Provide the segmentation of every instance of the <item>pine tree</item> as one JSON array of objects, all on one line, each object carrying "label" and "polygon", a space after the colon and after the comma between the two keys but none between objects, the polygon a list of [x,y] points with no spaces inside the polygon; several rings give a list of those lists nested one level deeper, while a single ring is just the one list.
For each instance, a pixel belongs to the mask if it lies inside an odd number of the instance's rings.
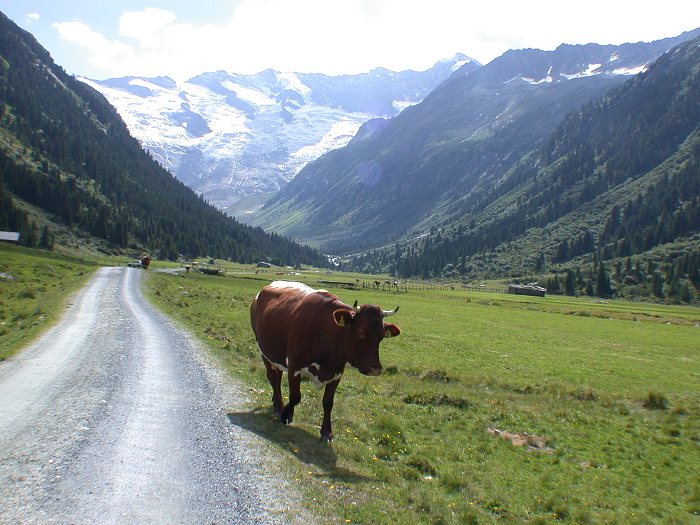
[{"label": "pine tree", "polygon": [[553,276],[548,279],[546,286],[547,293],[555,294],[559,294],[561,291],[560,283],[557,276]]},{"label": "pine tree", "polygon": [[44,225],[41,230],[39,242],[39,248],[50,250],[53,250],[53,243],[54,245],[53,235],[51,234],[47,225]]},{"label": "pine tree", "polygon": [[654,272],[652,276],[652,293],[658,298],[664,298],[664,279],[662,275],[658,272]]},{"label": "pine tree", "polygon": [[609,277],[607,273],[604,265],[602,261],[598,264],[598,269],[596,279],[596,295],[603,298],[607,298],[611,297],[612,293],[612,289]]},{"label": "pine tree", "polygon": [[585,287],[584,288],[586,295],[590,296],[594,296],[594,279],[591,271],[588,276],[588,278],[585,283]]},{"label": "pine tree", "polygon": [[565,288],[565,294],[569,296],[574,296],[576,293],[576,281],[575,276],[573,271],[567,269],[566,273]]}]

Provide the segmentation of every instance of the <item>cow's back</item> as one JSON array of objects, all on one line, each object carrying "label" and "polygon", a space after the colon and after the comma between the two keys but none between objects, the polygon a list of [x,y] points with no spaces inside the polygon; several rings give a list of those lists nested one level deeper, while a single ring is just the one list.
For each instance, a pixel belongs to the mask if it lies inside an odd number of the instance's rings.
[{"label": "cow's back", "polygon": [[309,307],[315,302],[315,294],[320,293],[304,284],[282,281],[276,281],[262,289],[251,305],[251,325],[256,337],[260,351],[270,360],[276,363],[285,364],[288,350],[287,346],[293,331],[303,330],[309,316],[300,315],[300,310],[304,309],[307,314],[312,314]]}]

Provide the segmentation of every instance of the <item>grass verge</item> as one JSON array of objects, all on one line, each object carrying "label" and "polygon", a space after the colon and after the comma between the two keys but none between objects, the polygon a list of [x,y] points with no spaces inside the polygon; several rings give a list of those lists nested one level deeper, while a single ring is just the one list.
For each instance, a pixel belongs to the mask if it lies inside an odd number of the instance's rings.
[{"label": "grass verge", "polygon": [[[270,409],[270,392],[249,325],[248,305],[270,277],[230,273],[226,276],[148,274],[147,293],[157,305],[204,339],[229,371],[249,386],[253,401],[248,410],[229,414],[231,421],[264,437],[289,458],[291,474],[305,492],[311,507],[328,522],[377,524],[410,523],[687,523],[700,517],[700,495],[697,466],[700,462],[700,310],[618,302],[602,304],[574,298],[533,298],[448,291],[423,291],[400,294],[371,290],[332,290],[347,302],[377,303],[386,308],[402,305],[396,321],[402,328],[401,336],[382,343],[383,375],[372,379],[348,369],[339,387],[334,410],[335,441],[329,446],[318,442],[322,394],[304,382],[302,404],[296,409],[294,426],[285,427],[273,419]],[[319,276],[309,275],[295,277],[316,286]]]},{"label": "grass verge", "polygon": [[70,296],[81,288],[89,280],[97,266],[79,259],[40,250],[29,249],[5,243],[0,243],[0,361],[8,358],[56,321],[63,311]]}]

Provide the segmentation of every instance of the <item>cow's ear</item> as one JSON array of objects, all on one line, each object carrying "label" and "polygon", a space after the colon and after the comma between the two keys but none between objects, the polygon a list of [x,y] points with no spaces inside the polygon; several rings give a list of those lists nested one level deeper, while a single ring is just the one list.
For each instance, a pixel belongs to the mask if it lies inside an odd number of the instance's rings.
[{"label": "cow's ear", "polygon": [[353,319],[353,314],[351,310],[343,309],[339,309],[333,312],[334,319],[337,325],[341,327],[345,327],[350,325]]},{"label": "cow's ear", "polygon": [[400,331],[399,327],[394,324],[385,323],[384,325],[385,331],[385,337],[395,337],[399,335]]}]

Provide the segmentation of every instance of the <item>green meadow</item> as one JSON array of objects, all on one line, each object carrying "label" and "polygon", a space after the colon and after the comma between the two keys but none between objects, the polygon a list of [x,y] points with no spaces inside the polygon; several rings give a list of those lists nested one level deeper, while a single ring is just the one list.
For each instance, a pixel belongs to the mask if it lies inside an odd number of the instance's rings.
[{"label": "green meadow", "polygon": [[[555,296],[539,298],[443,289],[411,290],[407,293],[367,289],[350,290],[323,285],[347,302],[376,303],[387,309],[402,306],[394,320],[403,334],[382,343],[383,375],[369,378],[348,367],[338,389],[333,414],[335,441],[329,445],[318,441],[322,393],[306,382],[293,425],[284,426],[271,415],[269,386],[249,325],[249,304],[260,288],[275,278],[296,279],[317,287],[319,279],[372,282],[374,277],[306,272],[294,277],[276,277],[275,270],[256,275],[249,267],[227,264],[225,276],[147,271],[144,289],[156,305],[206,343],[225,368],[248,388],[251,400],[245,409],[228,413],[230,422],[260,435],[283,457],[287,472],[321,522],[378,524],[549,523],[697,523],[700,519],[700,309]],[[14,353],[59,318],[71,296],[88,280],[100,261],[89,262],[3,244],[0,257],[0,360]]]},{"label": "green meadow", "polygon": [[0,361],[7,358],[29,342],[58,319],[63,312],[71,295],[79,290],[89,279],[98,265],[94,263],[49,252],[24,248],[7,243],[0,243]]},{"label": "green meadow", "polygon": [[[385,308],[402,307],[394,320],[403,330],[400,336],[383,342],[380,350],[385,372],[379,377],[365,377],[348,367],[338,389],[333,414],[335,441],[330,445],[319,442],[322,392],[304,382],[302,403],[295,412],[294,424],[286,427],[274,419],[270,407],[271,393],[249,324],[248,306],[260,288],[276,277],[273,272],[256,276],[249,268],[231,267],[225,277],[148,273],[147,293],[160,308],[206,341],[227,369],[249,387],[253,399],[248,409],[228,415],[231,421],[264,437],[288,459],[289,473],[323,522],[378,524],[549,523],[687,523],[700,521],[700,309],[551,296],[540,298],[448,290],[414,290],[404,293],[367,289],[349,290],[323,285],[346,302],[375,303]],[[305,271],[302,276],[281,278],[302,280],[315,287],[326,276]],[[333,276],[332,280],[354,281],[357,276]]]}]

